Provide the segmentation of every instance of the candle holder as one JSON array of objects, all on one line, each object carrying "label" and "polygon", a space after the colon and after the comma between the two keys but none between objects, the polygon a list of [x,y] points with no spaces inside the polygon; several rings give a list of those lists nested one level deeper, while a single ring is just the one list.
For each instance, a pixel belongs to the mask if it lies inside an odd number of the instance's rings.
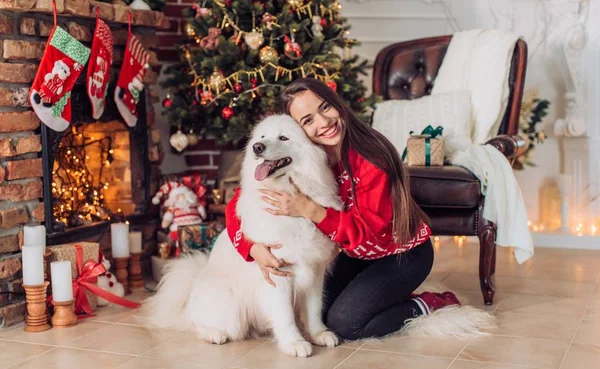
[{"label": "candle holder", "polygon": [[131,253],[129,261],[129,284],[132,289],[144,287],[144,283],[142,275],[141,263],[140,262],[141,252],[139,253]]},{"label": "candle holder", "polygon": [[24,330],[28,332],[40,332],[45,331],[51,328],[48,322],[48,316],[46,310],[46,294],[49,283],[50,282],[46,281],[40,285],[22,285],[26,292],[27,316]]},{"label": "candle holder", "polygon": [[130,257],[126,257],[118,258],[114,257],[115,265],[115,275],[119,283],[123,285],[125,291],[125,295],[130,295],[132,292],[129,287],[128,278],[128,273],[127,268]]},{"label": "candle holder", "polygon": [[52,301],[54,308],[54,313],[51,319],[52,326],[56,328],[64,328],[71,327],[77,324],[78,320],[77,316],[74,312],[74,299],[69,301],[61,302]]}]

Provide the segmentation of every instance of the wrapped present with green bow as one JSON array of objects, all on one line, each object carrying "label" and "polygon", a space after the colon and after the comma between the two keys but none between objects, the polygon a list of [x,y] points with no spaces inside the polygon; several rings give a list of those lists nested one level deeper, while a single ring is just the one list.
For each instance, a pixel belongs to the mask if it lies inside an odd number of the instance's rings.
[{"label": "wrapped present with green bow", "polygon": [[440,137],[443,132],[443,127],[439,126],[435,129],[430,125],[425,128],[420,134],[415,135],[413,131],[409,132],[411,136],[407,139],[407,145],[403,153],[402,159],[405,160],[408,166],[442,166],[444,163],[444,140]]},{"label": "wrapped present with green bow", "polygon": [[217,221],[199,224],[180,226],[178,228],[178,244],[180,248],[180,252],[184,253],[193,250],[205,249],[209,251],[211,250],[218,236],[225,228],[224,223]]}]

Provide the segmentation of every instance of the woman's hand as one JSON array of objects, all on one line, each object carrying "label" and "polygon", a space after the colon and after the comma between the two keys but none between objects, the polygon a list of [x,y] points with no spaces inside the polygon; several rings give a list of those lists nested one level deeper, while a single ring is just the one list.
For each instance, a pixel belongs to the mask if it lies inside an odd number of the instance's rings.
[{"label": "woman's hand", "polygon": [[282,260],[277,259],[272,253],[270,249],[277,249],[281,248],[281,245],[267,245],[258,243],[253,245],[250,251],[250,255],[258,265],[266,281],[274,287],[276,286],[272,279],[270,277],[270,273],[279,276],[291,276],[290,272],[281,271],[277,268],[281,268],[285,266],[291,265]]},{"label": "woman's hand", "polygon": [[305,195],[298,190],[296,194],[291,194],[281,191],[282,192],[266,189],[262,189],[261,192],[268,196],[262,196],[260,199],[278,209],[266,208],[266,211],[274,215],[283,215],[295,217],[303,217],[318,223],[325,217],[326,209],[316,203],[309,197]]}]

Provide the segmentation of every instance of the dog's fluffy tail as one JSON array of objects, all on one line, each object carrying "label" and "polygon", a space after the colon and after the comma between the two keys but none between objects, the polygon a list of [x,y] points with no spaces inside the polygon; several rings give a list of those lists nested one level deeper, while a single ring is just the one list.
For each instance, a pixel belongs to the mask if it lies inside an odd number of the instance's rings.
[{"label": "dog's fluffy tail", "polygon": [[453,305],[435,311],[429,315],[423,315],[416,318],[407,320],[405,326],[401,329],[401,334],[409,336],[419,336],[439,338],[471,338],[489,334],[484,331],[495,327],[495,318],[490,314],[480,309],[475,308],[471,306],[463,306]]},{"label": "dog's fluffy tail", "polygon": [[183,254],[180,258],[169,261],[163,268],[163,275],[157,287],[157,292],[151,297],[145,300],[141,313],[153,327],[168,328],[182,330],[190,329],[189,324],[185,323],[183,312],[189,298],[192,286],[199,272],[203,269],[207,262],[208,256],[200,251]]}]

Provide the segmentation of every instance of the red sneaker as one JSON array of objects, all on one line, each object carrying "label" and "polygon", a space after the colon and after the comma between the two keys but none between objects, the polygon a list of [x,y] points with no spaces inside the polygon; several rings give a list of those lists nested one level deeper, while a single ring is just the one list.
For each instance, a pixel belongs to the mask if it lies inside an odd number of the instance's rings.
[{"label": "red sneaker", "polygon": [[431,313],[436,310],[452,305],[460,305],[460,302],[452,292],[447,291],[441,294],[428,292],[424,292],[420,295],[416,295],[413,299],[419,306],[423,314],[427,315]]}]

